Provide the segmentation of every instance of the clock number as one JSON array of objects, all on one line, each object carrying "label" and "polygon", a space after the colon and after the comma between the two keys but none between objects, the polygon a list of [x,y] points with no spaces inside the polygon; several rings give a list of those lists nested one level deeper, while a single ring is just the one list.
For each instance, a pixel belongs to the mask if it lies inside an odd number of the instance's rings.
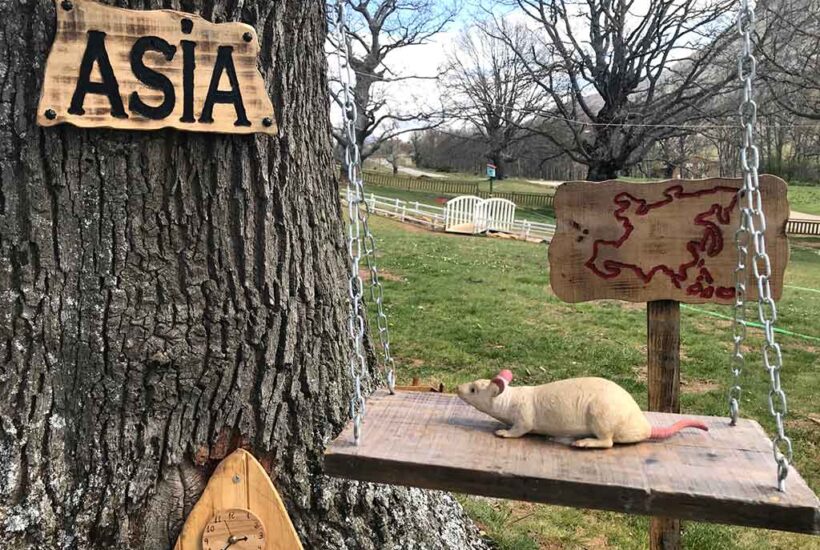
[{"label": "clock number", "polygon": [[213,525],[209,525],[208,527],[208,531],[210,532],[214,532],[215,530],[215,526]]},{"label": "clock number", "polygon": [[228,515],[228,519],[231,520],[235,519],[235,513],[233,512],[229,512]]}]

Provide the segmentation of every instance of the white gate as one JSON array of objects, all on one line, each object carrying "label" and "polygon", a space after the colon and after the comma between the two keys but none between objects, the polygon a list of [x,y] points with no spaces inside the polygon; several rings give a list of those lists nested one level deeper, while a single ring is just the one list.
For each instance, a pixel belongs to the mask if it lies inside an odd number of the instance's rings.
[{"label": "white gate", "polygon": [[516,205],[509,200],[498,198],[483,200],[479,197],[466,195],[454,198],[446,203],[445,212],[445,230],[451,232],[473,234],[483,233],[487,231],[510,232],[514,231]]},{"label": "white gate", "polygon": [[482,220],[482,227],[484,231],[512,232],[514,226],[516,205],[512,202],[508,200],[500,198],[491,198],[484,201],[483,208],[484,219]]},{"label": "white gate", "polygon": [[483,211],[484,202],[480,197],[466,195],[453,198],[446,203],[445,208],[445,230],[450,232],[465,233],[473,234],[481,232],[480,225],[475,221],[484,219]]}]

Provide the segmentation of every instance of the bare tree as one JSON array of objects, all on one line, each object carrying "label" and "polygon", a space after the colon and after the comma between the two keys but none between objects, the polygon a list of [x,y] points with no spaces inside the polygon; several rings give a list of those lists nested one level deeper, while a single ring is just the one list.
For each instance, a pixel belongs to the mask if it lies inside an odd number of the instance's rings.
[{"label": "bare tree", "polygon": [[778,106],[801,118],[820,121],[820,4],[815,0],[767,0],[758,4],[758,50],[761,61],[759,73],[768,85],[771,97]]},{"label": "bare tree", "polygon": [[597,181],[616,177],[619,171],[634,165],[657,140],[681,133],[681,127],[693,126],[710,114],[705,111],[713,96],[727,91],[736,69],[732,63],[718,63],[734,37],[735,30],[730,11],[732,0],[654,0],[642,6],[627,0],[591,0],[581,3],[570,0],[514,0],[515,4],[538,26],[540,42],[527,50],[517,47],[514,39],[497,20],[494,33],[506,41],[526,63],[537,84],[550,98],[550,107],[543,116],[564,122],[566,139],[549,132],[543,133],[576,161],[588,167],[587,179]]},{"label": "bare tree", "polygon": [[513,47],[508,46],[505,41],[493,36],[479,25],[464,31],[459,37],[456,48],[448,54],[442,91],[442,103],[449,119],[459,121],[477,132],[486,146],[485,158],[496,165],[497,179],[504,179],[506,164],[514,159],[513,146],[530,134],[524,123],[545,106],[546,97],[542,90],[535,85],[526,64],[516,51],[524,51],[531,46],[530,31],[522,25],[510,25],[502,23],[506,37],[513,43]]},{"label": "bare tree", "polygon": [[[403,108],[402,102],[391,99],[389,85],[405,81],[435,77],[401,74],[389,67],[387,57],[396,50],[425,43],[452,22],[458,12],[458,0],[345,0],[347,28],[346,35],[351,48],[350,69],[355,79],[352,91],[357,110],[356,140],[364,160],[380,149],[382,144],[404,133],[431,127],[441,122],[432,106]],[[331,96],[335,105],[344,113],[346,112],[337,74],[331,77]],[[328,40],[330,47],[337,51],[346,44],[340,44],[334,31],[336,22],[331,16]],[[333,128],[333,136],[340,145],[346,145],[346,137],[340,128]]]}]

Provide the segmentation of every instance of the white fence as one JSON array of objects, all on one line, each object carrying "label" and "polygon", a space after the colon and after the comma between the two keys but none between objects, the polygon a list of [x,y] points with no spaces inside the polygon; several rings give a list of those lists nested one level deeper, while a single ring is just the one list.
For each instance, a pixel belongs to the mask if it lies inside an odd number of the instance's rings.
[{"label": "white fence", "polygon": [[[445,208],[429,205],[415,201],[408,201],[366,193],[366,201],[372,213],[422,225],[434,230],[446,230]],[[519,238],[543,241],[549,241],[554,234],[555,225],[531,221],[524,219],[515,219],[508,224],[509,228],[506,232]]]}]

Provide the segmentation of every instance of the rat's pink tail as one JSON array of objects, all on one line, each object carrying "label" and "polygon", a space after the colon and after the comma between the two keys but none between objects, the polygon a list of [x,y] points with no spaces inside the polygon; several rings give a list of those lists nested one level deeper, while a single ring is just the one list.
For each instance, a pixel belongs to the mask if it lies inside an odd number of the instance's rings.
[{"label": "rat's pink tail", "polygon": [[652,427],[650,439],[665,439],[670,437],[685,428],[695,428],[706,431],[710,428],[703,423],[695,420],[685,419],[686,420],[681,420],[670,426],[666,427]]}]

